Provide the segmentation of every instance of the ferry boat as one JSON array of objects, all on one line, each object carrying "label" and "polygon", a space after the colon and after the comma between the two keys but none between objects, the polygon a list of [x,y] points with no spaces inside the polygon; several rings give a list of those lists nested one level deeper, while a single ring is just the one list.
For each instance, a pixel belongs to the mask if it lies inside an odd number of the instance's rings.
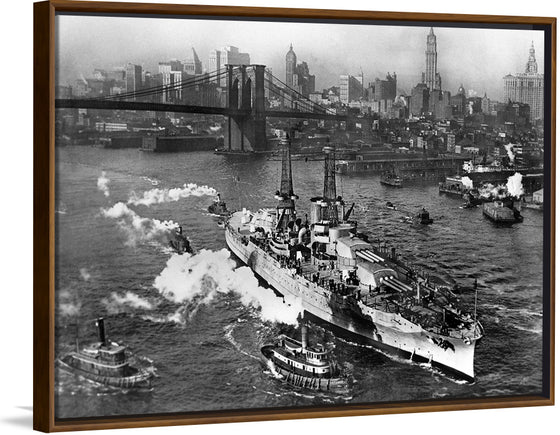
[{"label": "ferry boat", "polygon": [[135,388],[150,389],[154,374],[153,370],[136,368],[132,366],[126,353],[126,347],[110,341],[106,338],[103,318],[98,318],[96,322],[98,330],[99,341],[81,349],[77,346],[76,350],[65,355],[57,361],[58,365],[65,370],[79,375],[98,383],[120,388]]},{"label": "ferry boat", "polygon": [[297,387],[331,392],[339,394],[348,394],[350,387],[350,380],[330,357],[326,349],[320,345],[316,347],[309,346],[307,340],[307,326],[303,325],[301,329],[301,342],[285,335],[281,335],[277,343],[263,346],[261,351],[270,369],[284,382]]},{"label": "ferry boat", "polygon": [[420,362],[426,362],[454,376],[471,381],[475,379],[474,358],[476,344],[483,335],[483,328],[476,316],[476,300],[473,314],[460,305],[459,300],[450,287],[433,284],[438,281],[400,261],[394,249],[383,248],[369,243],[367,237],[357,232],[357,222],[351,220],[342,197],[336,195],[334,148],[325,147],[325,178],[323,196],[312,198],[310,218],[300,219],[296,213],[292,179],[289,141],[285,137],[281,143],[283,151],[281,184],[276,209],[245,210],[234,212],[227,222],[225,232],[226,243],[233,253],[280,294],[293,296],[301,300],[306,318],[317,322],[358,344],[366,344]]},{"label": "ferry boat", "polygon": [[512,198],[508,198],[491,202],[483,204],[483,215],[498,225],[512,225],[515,223],[523,222],[523,217],[520,212],[521,207],[519,202],[516,203]]},{"label": "ferry boat", "polygon": [[403,180],[398,175],[393,172],[385,172],[381,177],[380,182],[381,184],[394,187],[402,187],[403,185]]}]

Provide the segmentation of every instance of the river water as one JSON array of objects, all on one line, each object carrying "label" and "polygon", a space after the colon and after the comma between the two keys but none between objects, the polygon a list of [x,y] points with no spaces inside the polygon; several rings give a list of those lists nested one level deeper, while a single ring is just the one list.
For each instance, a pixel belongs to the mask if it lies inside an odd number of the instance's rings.
[{"label": "river water", "polygon": [[[361,231],[394,247],[404,258],[449,282],[469,288],[476,277],[479,285],[477,313],[486,335],[477,345],[475,360],[475,382],[470,384],[452,379],[428,367],[349,343],[311,324],[310,337],[331,347],[337,360],[350,371],[355,381],[349,395],[342,397],[299,390],[280,384],[260,361],[260,347],[282,332],[296,333],[294,327],[268,320],[263,311],[238,296],[253,280],[235,275],[237,265],[228,260],[223,230],[206,210],[213,200],[212,189],[221,193],[231,209],[275,206],[274,193],[280,186],[280,162],[262,157],[247,161],[206,153],[154,154],[131,150],[109,150],[93,147],[66,147],[57,149],[56,196],[56,358],[73,347],[77,334],[82,343],[95,341],[95,317],[104,316],[110,339],[124,344],[154,366],[157,374],[152,391],[124,391],[98,385],[63,371],[56,370],[56,418],[126,415],[211,410],[329,405],[448,398],[491,397],[541,393],[543,382],[543,212],[524,210],[524,223],[500,229],[484,219],[480,209],[461,210],[459,200],[440,195],[435,184],[423,184],[397,189],[380,185],[378,176],[337,177],[337,189],[348,204],[355,203],[355,214]],[[298,210],[309,213],[309,198],[322,194],[323,164],[319,161],[293,161],[293,170]],[[195,250],[199,251],[177,275],[177,259],[162,236],[171,221],[182,225]],[[403,221],[401,213],[384,207],[389,200],[400,209],[417,210],[424,205],[435,220],[432,226],[416,228]],[[173,294],[163,292],[161,282],[171,276],[176,286]],[[461,293],[464,304],[474,306],[474,292]],[[216,270],[229,280],[223,284],[216,276]]]}]

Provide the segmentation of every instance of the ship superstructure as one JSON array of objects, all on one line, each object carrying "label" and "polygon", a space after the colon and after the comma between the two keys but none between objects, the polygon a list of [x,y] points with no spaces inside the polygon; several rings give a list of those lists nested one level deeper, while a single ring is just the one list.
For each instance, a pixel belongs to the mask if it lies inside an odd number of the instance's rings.
[{"label": "ship superstructure", "polygon": [[428,276],[411,269],[399,260],[394,250],[371,245],[366,237],[357,233],[357,222],[350,220],[351,208],[346,212],[344,200],[336,194],[334,148],[325,147],[325,175],[323,196],[312,198],[310,215],[302,219],[296,215],[291,173],[289,141],[286,137],[281,143],[283,154],[281,190],[277,192],[278,205],[276,209],[262,209],[256,212],[245,210],[233,213],[226,225],[226,242],[233,253],[278,292],[284,295],[289,294],[301,299],[306,315],[330,327],[339,335],[350,336],[352,341],[363,343],[410,358],[415,361],[426,362],[468,380],[474,380],[474,354],[476,343],[482,336],[483,330],[476,317],[460,308],[458,299],[449,288],[432,284]]}]

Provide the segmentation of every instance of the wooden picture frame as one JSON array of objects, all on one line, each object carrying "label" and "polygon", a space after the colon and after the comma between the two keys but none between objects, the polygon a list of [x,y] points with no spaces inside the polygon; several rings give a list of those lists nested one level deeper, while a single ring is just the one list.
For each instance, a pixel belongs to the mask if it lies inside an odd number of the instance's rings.
[{"label": "wooden picture frame", "polygon": [[[440,411],[554,405],[554,386],[555,222],[556,64],[556,18],[358,11],[207,6],[121,3],[55,0],[34,3],[34,273],[34,362],[33,385],[34,429],[46,432],[92,429],[124,428],[253,421]],[[370,24],[407,25],[425,23],[425,26],[443,24],[466,27],[515,29],[519,28],[542,30],[544,35],[544,115],[543,120],[544,142],[544,184],[545,188],[543,238],[542,387],[542,394],[452,399],[406,400],[378,403],[350,403],[327,406],[306,406],[275,408],[257,408],[216,411],[178,412],[157,414],[74,418],[57,419],[55,409],[55,257],[55,178],[56,168],[55,135],[56,33],[55,18],[57,14],[138,15],[146,16],[187,17],[192,16],[213,18],[304,22],[308,21]]]}]

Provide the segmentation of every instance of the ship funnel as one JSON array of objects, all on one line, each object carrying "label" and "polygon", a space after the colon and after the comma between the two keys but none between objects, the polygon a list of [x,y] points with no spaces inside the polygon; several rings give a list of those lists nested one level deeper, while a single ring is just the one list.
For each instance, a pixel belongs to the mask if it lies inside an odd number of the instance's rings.
[{"label": "ship funnel", "polygon": [[101,317],[97,319],[96,324],[96,325],[98,329],[98,335],[99,341],[103,346],[107,346],[107,339],[105,333],[104,319],[105,318]]},{"label": "ship funnel", "polygon": [[302,352],[305,352],[307,347],[307,336],[308,334],[307,325],[304,323],[301,328],[301,338],[302,348]]}]

